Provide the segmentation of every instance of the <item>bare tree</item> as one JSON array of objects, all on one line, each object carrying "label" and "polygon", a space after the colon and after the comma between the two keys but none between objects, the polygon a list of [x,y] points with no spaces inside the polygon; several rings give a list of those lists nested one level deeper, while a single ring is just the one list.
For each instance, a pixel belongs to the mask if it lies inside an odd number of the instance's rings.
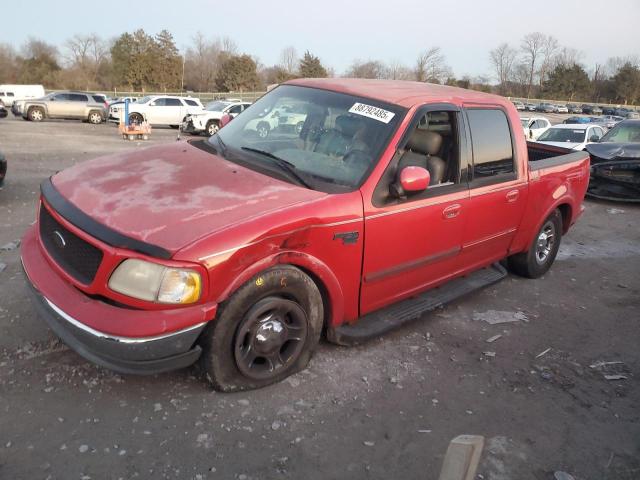
[{"label": "bare tree", "polygon": [[288,74],[293,75],[296,73],[300,60],[297,53],[296,49],[292,46],[288,46],[281,51],[280,55],[279,66],[287,72]]},{"label": "bare tree", "polygon": [[13,83],[16,79],[16,54],[14,48],[9,44],[0,44],[0,83]]},{"label": "bare tree", "polygon": [[546,37],[541,32],[534,32],[528,34],[522,39],[521,48],[522,53],[529,72],[526,93],[528,99],[530,96],[531,90],[537,65],[538,65]]},{"label": "bare tree", "polygon": [[352,78],[378,79],[383,78],[385,67],[380,61],[372,60],[365,61],[355,60],[354,61],[346,73],[346,76]]},{"label": "bare tree", "polygon": [[631,65],[636,67],[640,67],[640,57],[637,55],[630,55],[623,57],[618,56],[616,57],[611,57],[607,60],[606,67],[606,73],[610,76],[614,76],[627,63]]},{"label": "bare tree", "polygon": [[544,38],[541,51],[541,65],[539,75],[539,83],[541,87],[545,80],[548,73],[553,67],[553,63],[556,53],[559,48],[558,40],[554,37],[549,35]]},{"label": "bare tree", "polygon": [[509,46],[506,42],[502,44],[490,51],[490,59],[499,82],[500,93],[504,95],[506,91],[507,84],[511,78],[514,65],[517,55],[517,51]]},{"label": "bare tree", "polygon": [[90,88],[97,85],[99,71],[102,65],[108,57],[108,50],[106,42],[94,33],[89,35],[76,35],[65,42],[65,52],[64,57],[68,65],[76,74],[75,82]]},{"label": "bare tree", "polygon": [[567,47],[562,47],[556,54],[553,59],[552,68],[556,68],[558,66],[570,67],[574,65],[579,65],[583,56],[583,52],[576,49]]},{"label": "bare tree", "polygon": [[192,39],[192,45],[185,51],[185,83],[187,87],[199,91],[210,91],[215,89],[215,80],[221,59],[220,58],[224,48],[222,39],[216,38],[209,40],[200,32],[197,32]]},{"label": "bare tree", "polygon": [[238,55],[238,46],[236,42],[228,36],[221,37],[220,44],[223,53],[230,55]]},{"label": "bare tree", "polygon": [[451,69],[446,65],[445,58],[441,51],[440,47],[432,47],[420,53],[416,62],[415,72],[415,80],[423,82],[431,82],[442,83],[448,77],[452,75]]},{"label": "bare tree", "polygon": [[413,79],[414,74],[411,69],[407,67],[403,64],[397,60],[393,60],[386,65],[384,69],[383,78],[395,80],[409,80]]}]

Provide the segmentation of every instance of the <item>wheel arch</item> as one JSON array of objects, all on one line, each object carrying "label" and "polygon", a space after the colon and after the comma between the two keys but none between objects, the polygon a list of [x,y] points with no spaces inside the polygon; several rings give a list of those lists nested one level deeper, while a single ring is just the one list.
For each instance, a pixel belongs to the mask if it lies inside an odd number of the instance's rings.
[{"label": "wheel arch", "polygon": [[324,312],[323,327],[339,325],[342,321],[344,314],[344,296],[338,279],[328,266],[319,259],[306,253],[293,251],[285,251],[276,253],[255,262],[241,271],[220,295],[216,301],[221,303],[227,300],[242,286],[265,271],[279,265],[289,265],[297,268],[310,277],[319,290],[323,301]]}]

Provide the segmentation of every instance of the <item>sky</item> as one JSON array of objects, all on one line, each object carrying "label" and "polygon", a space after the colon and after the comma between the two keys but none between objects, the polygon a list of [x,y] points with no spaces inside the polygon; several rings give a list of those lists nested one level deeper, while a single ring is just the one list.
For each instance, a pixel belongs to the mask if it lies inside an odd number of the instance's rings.
[{"label": "sky", "polygon": [[190,0],[186,2],[159,0],[139,2],[128,0],[111,0],[104,2],[81,0],[2,0],[3,19],[19,19],[28,16],[29,22],[6,21],[0,32],[0,43],[9,43],[18,47],[31,35],[59,45],[75,34],[97,33],[105,38],[113,38],[124,32],[143,28],[148,34],[167,29],[173,34],[178,49],[184,50],[190,45],[194,34],[199,31],[208,37],[228,36],[234,39],[241,52],[256,56],[265,66],[277,63],[282,49],[291,45],[301,54],[308,49],[338,74],[344,73],[354,59],[398,62],[413,67],[419,52],[433,46],[439,46],[457,77],[491,75],[489,51],[504,41],[517,48],[523,35],[535,30],[556,37],[561,45],[577,49],[583,53],[582,60],[587,69],[613,56],[640,55],[640,0],[614,0],[610,3],[599,0],[355,0],[234,0]]}]

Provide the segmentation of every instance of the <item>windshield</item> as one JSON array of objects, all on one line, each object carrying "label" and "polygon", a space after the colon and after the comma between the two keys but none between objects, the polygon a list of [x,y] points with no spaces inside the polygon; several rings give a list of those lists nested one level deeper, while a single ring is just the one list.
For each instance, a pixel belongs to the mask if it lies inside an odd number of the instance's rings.
[{"label": "windshield", "polygon": [[640,123],[636,122],[632,123],[622,123],[616,125],[603,136],[600,142],[633,143],[640,143]]},{"label": "windshield", "polygon": [[551,128],[542,134],[538,139],[538,141],[561,142],[579,143],[584,142],[586,130],[584,129],[556,128]]},{"label": "windshield", "polygon": [[147,96],[145,96],[136,101],[136,103],[141,104],[148,103],[151,99],[153,97]]},{"label": "windshield", "polygon": [[215,101],[208,104],[207,103],[206,110],[209,111],[214,111],[218,112],[221,111],[229,105],[231,104],[230,102],[216,101]]},{"label": "windshield", "polygon": [[271,171],[277,162],[282,168],[283,162],[312,188],[325,191],[347,191],[359,186],[376,162],[401,119],[404,108],[397,106],[325,90],[288,85],[282,85],[272,90],[256,102],[209,140],[215,148],[218,137],[222,142],[227,159]]},{"label": "windshield", "polygon": [[522,127],[526,128],[528,126],[529,120],[527,119],[521,119],[521,123]]}]

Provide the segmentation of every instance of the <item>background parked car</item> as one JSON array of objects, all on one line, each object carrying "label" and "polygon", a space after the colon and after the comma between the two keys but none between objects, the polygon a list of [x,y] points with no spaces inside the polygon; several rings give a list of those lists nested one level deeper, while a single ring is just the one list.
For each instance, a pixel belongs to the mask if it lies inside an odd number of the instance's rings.
[{"label": "background parked car", "polygon": [[582,113],[590,115],[599,115],[603,113],[601,108],[596,105],[583,104],[582,107]]},{"label": "background parked car", "polygon": [[512,102],[518,111],[524,111],[526,107],[525,106],[522,102],[518,101],[514,101]]},{"label": "background parked car", "polygon": [[77,119],[84,120],[94,124],[102,123],[107,117],[106,102],[104,95],[73,91],[55,92],[38,99],[27,100],[20,103],[20,113],[25,120],[37,121],[41,121],[47,118]]},{"label": "background parked car", "polygon": [[605,106],[603,107],[602,108],[602,113],[605,115],[615,115],[615,112],[616,108],[614,107],[609,106]]},{"label": "background parked car", "polygon": [[579,151],[584,150],[587,144],[598,142],[604,136],[605,132],[601,126],[597,125],[571,124],[559,124],[552,127],[545,131],[536,142],[559,147],[568,148]]},{"label": "background parked car", "polygon": [[183,131],[196,135],[203,132],[210,136],[214,134],[221,128],[220,123],[221,118],[226,114],[235,117],[251,105],[251,103],[237,100],[232,101],[224,100],[221,100],[209,103],[203,111],[189,114],[185,117],[183,124]]},{"label": "background parked car", "polygon": [[555,113],[569,113],[568,108],[566,105],[561,104],[559,105],[555,105]]},{"label": "background parked car", "polygon": [[130,104],[134,103],[139,99],[136,97],[119,97],[112,100],[109,104],[108,120],[111,122],[120,122],[122,113],[124,112],[124,104],[126,100],[129,100]]},{"label": "background parked car", "polygon": [[598,117],[598,121],[606,126],[608,130],[609,129],[612,128],[615,124],[623,120],[624,120],[624,118],[619,116],[611,115],[604,115],[600,117]]},{"label": "background parked car", "polygon": [[537,105],[532,103],[527,103],[526,106],[526,110],[529,111],[536,111],[536,109]]},{"label": "background parked car", "polygon": [[536,107],[536,111],[542,112],[545,113],[554,113],[555,109],[555,106],[549,103],[541,103]]},{"label": "background parked car", "polygon": [[8,110],[5,108],[1,106],[0,107],[0,118],[6,118],[8,115]]},{"label": "background parked car", "polygon": [[569,104],[567,105],[568,113],[575,114],[581,114],[582,112],[582,107],[576,104]]},{"label": "background parked car", "polygon": [[552,126],[549,120],[543,117],[521,117],[521,124],[526,138],[531,141],[536,139],[544,132]]},{"label": "background parked car", "polygon": [[638,112],[634,111],[629,111],[626,115],[625,119],[638,119],[640,118],[640,114]]},{"label": "background parked car", "polygon": [[591,119],[589,117],[579,116],[581,117],[575,116],[571,117],[570,117],[563,121],[563,124],[582,124],[591,123]]},{"label": "background parked car", "polygon": [[43,85],[20,85],[4,84],[0,86],[0,106],[11,107],[15,101],[28,99],[31,98],[40,98],[45,95],[45,91]]},{"label": "background parked car", "polygon": [[190,97],[184,97],[161,95],[147,96],[130,105],[129,112],[129,121],[133,123],[140,123],[145,119],[150,125],[169,125],[176,128],[181,124],[186,115],[203,111],[203,106],[199,99]]}]

